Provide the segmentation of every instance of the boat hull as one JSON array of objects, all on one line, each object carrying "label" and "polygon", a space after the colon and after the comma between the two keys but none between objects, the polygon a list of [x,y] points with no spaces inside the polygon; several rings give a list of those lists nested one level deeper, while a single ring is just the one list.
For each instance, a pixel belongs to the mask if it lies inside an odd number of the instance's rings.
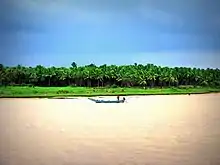
[{"label": "boat hull", "polygon": [[99,103],[124,103],[124,100],[115,101],[107,100],[109,101],[102,100],[98,100],[94,102]]},{"label": "boat hull", "polygon": [[116,100],[98,100],[90,98],[89,99],[89,100],[94,101],[96,103],[124,103],[124,100],[118,100],[120,101]]}]

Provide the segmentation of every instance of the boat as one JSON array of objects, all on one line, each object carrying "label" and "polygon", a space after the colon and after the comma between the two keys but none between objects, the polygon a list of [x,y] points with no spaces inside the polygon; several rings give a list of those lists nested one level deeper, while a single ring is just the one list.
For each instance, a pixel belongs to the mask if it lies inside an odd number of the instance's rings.
[{"label": "boat", "polygon": [[94,102],[99,103],[124,103],[124,100],[118,100],[120,101],[116,100],[97,100]]},{"label": "boat", "polygon": [[90,100],[95,102],[98,103],[123,103],[126,101],[124,100],[98,100],[90,98],[89,97]]}]

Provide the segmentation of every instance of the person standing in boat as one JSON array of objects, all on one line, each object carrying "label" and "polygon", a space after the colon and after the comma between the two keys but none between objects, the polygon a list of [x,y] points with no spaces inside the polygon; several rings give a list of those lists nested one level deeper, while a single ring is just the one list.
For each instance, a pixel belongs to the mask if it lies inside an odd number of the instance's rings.
[{"label": "person standing in boat", "polygon": [[118,94],[117,99],[119,102],[120,97]]},{"label": "person standing in boat", "polygon": [[126,97],[123,97],[123,101],[124,103],[126,99],[124,98]]}]

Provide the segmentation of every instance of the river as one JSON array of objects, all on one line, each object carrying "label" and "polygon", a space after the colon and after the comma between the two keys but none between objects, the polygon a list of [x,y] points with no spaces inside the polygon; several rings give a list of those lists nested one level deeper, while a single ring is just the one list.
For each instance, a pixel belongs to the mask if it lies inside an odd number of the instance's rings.
[{"label": "river", "polygon": [[206,95],[153,96],[128,97],[128,102],[123,104],[97,104],[90,101],[85,98],[73,99],[0,99],[0,165],[220,165],[220,94],[208,94]]}]

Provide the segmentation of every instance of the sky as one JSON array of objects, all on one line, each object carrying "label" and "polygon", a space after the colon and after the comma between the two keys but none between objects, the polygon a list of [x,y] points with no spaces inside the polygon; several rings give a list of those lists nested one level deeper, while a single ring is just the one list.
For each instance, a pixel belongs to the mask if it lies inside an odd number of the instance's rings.
[{"label": "sky", "polygon": [[0,62],[8,66],[21,64],[27,66],[43,65],[48,66],[70,66],[73,61],[80,65],[86,65],[92,63],[97,65],[108,64],[114,64],[119,65],[124,64],[143,63],[141,64],[151,63],[163,66],[180,66],[209,68],[220,68],[220,12],[219,8],[220,4],[220,0],[192,0],[188,1],[182,0],[18,0],[0,0]]}]

